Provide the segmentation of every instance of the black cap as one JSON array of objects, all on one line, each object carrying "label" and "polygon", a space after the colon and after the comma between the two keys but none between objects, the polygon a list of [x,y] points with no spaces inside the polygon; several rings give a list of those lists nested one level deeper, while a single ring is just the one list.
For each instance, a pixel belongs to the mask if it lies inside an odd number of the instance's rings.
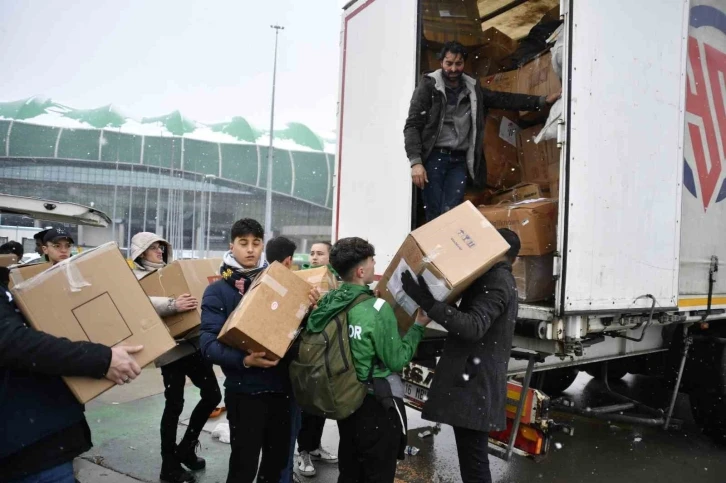
[{"label": "black cap", "polygon": [[66,239],[70,241],[73,245],[75,242],[68,232],[61,228],[53,229],[47,230],[43,237],[43,244],[53,242],[59,239]]},{"label": "black cap", "polygon": [[37,241],[43,242],[45,234],[49,231],[50,231],[50,229],[46,229],[37,233],[32,237]]}]

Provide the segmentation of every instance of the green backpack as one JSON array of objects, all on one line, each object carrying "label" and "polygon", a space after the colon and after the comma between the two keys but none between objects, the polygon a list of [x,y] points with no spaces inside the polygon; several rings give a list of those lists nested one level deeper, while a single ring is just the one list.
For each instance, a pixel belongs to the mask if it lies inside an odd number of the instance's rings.
[{"label": "green backpack", "polygon": [[361,294],[342,311],[332,318],[321,332],[314,333],[303,330],[299,338],[297,354],[290,363],[289,374],[296,401],[304,412],[330,419],[339,420],[347,418],[360,408],[367,393],[367,385],[358,381],[350,347],[347,316],[349,311],[358,304],[373,297],[368,294]]}]

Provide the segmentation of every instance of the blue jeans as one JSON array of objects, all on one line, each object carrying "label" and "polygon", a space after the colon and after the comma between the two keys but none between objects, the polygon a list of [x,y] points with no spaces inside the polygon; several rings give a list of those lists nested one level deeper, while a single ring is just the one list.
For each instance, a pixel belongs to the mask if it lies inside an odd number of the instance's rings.
[{"label": "blue jeans", "polygon": [[467,171],[466,155],[454,155],[441,153],[434,150],[424,164],[428,180],[423,189],[423,201],[427,222],[432,220],[462,203],[465,194]]},{"label": "blue jeans", "polygon": [[279,483],[292,483],[292,477],[294,470],[294,463],[295,459],[294,457],[295,447],[301,425],[301,408],[294,402],[292,402],[291,416],[292,416],[291,434],[288,465],[283,472]]},{"label": "blue jeans", "polygon": [[42,471],[29,476],[14,480],[9,483],[75,483],[73,464],[71,461]]}]

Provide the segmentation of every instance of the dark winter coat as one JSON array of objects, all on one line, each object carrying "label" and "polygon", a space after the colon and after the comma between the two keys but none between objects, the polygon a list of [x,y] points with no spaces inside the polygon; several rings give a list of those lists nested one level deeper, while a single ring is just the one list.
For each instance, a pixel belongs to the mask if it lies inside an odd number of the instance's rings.
[{"label": "dark winter coat", "polygon": [[[433,149],[443,126],[447,103],[445,85],[441,69],[424,76],[413,93],[407,118],[404,129],[404,139],[407,156],[411,164],[424,163]],[[485,186],[487,172],[483,157],[483,126],[489,108],[530,111],[540,110],[545,107],[544,97],[492,91],[486,88],[482,88],[479,82],[464,73],[462,80],[468,88],[472,115],[472,127],[470,135],[469,149],[467,153],[467,164],[469,173],[476,186]]]},{"label": "dark winter coat", "polygon": [[0,287],[0,481],[6,481],[15,476],[34,473],[70,461],[91,447],[90,431],[85,420],[83,405],[77,401],[60,376],[104,377],[111,363],[111,348],[102,345],[88,342],[73,342],[32,329],[13,303],[11,294],[4,287]]},{"label": "dark winter coat", "polygon": [[[221,279],[208,286],[204,293],[201,308],[201,333],[200,342],[202,355],[212,363],[220,366],[226,377],[224,384],[227,391],[237,393],[256,394],[266,392],[291,393],[286,363],[282,360],[277,366],[270,368],[244,367],[243,361],[247,354],[240,350],[220,342],[217,338],[228,317],[240,303],[243,297],[239,290],[227,280]],[[251,279],[245,282],[245,291],[250,287]]]},{"label": "dark winter coat", "polygon": [[476,281],[464,293],[458,309],[438,301],[428,314],[432,319],[447,329],[448,334],[443,353],[436,367],[435,374],[422,415],[424,419],[479,431],[501,430],[505,428],[506,375],[518,306],[516,284],[511,271],[511,263],[505,262],[496,265]]}]

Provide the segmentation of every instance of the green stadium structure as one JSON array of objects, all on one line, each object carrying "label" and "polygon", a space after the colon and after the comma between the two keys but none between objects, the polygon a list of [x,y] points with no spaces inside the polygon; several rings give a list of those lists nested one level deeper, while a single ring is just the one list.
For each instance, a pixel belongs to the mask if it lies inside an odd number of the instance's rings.
[{"label": "green stadium structure", "polygon": [[[251,217],[263,221],[269,134],[255,128],[242,117],[234,117],[228,122],[204,124],[186,118],[178,111],[137,121],[124,116],[112,106],[81,110],[62,105],[46,99],[32,98],[19,101],[0,103],[0,192],[93,205],[113,217],[114,225],[109,233],[81,236],[80,244],[95,245],[105,236],[125,247],[130,233],[146,230],[161,233],[179,247],[198,255],[200,248],[216,252],[226,248],[230,224],[240,217]],[[329,238],[332,212],[333,140],[320,137],[303,124],[289,123],[286,128],[275,132],[273,159],[273,232],[296,238],[302,250],[311,242]],[[28,224],[27,220],[9,220],[3,216],[2,224]]]}]

